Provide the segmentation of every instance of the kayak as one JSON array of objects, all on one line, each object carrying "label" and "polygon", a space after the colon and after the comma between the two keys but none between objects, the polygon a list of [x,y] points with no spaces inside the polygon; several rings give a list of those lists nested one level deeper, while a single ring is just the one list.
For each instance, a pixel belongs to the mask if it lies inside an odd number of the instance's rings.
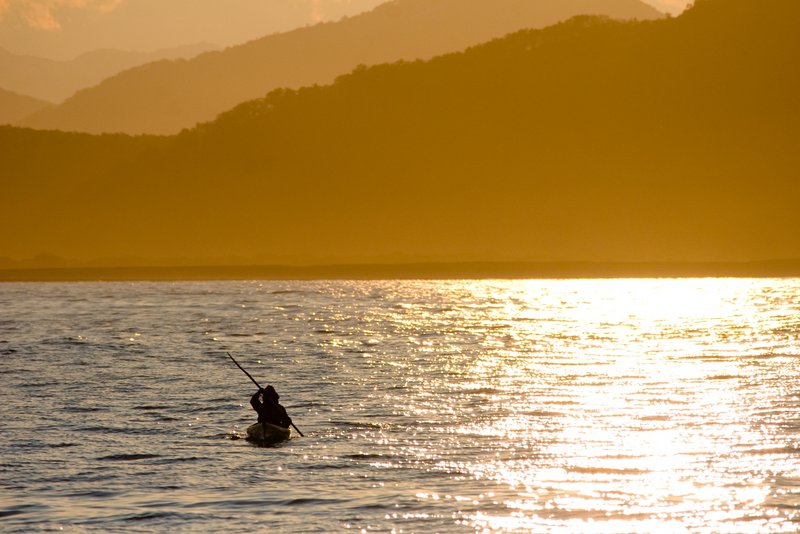
[{"label": "kayak", "polygon": [[249,426],[246,431],[246,439],[256,442],[270,444],[275,443],[289,439],[291,432],[289,428],[285,428],[267,423],[256,423]]}]

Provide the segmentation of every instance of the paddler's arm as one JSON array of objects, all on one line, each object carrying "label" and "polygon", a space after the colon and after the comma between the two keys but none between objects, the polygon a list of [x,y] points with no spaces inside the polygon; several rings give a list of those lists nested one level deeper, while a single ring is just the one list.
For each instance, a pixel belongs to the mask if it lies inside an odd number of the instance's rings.
[{"label": "paddler's arm", "polygon": [[253,409],[257,412],[259,412],[261,408],[262,404],[259,398],[260,393],[261,395],[261,390],[259,390],[251,397],[250,402],[251,405]]}]

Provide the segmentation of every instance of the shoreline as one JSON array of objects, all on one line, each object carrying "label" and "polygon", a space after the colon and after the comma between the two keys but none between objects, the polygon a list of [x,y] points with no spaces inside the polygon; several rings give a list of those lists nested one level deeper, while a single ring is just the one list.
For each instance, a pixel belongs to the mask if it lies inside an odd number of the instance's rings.
[{"label": "shoreline", "polygon": [[33,268],[0,268],[0,282],[68,282],[109,281],[294,280],[330,280],[497,279],[664,278],[775,278],[800,277],[800,259],[732,263],[714,262],[471,262],[436,263],[296,265],[190,266],[73,267]]}]

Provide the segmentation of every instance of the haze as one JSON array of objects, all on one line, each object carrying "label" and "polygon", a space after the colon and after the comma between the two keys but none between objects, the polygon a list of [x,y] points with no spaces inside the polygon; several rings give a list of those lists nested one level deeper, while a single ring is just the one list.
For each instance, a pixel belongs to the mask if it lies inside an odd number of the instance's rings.
[{"label": "haze", "polygon": [[0,47],[15,53],[58,59],[68,59],[96,49],[147,51],[205,42],[225,47],[269,34],[361,12],[380,4],[381,0],[78,0],[0,0]]},{"label": "haze", "polygon": [[[164,135],[93,134],[68,124],[0,126],[3,195],[0,213],[0,271],[66,266],[321,266],[337,264],[596,263],[683,263],[788,265],[792,273],[769,271],[770,276],[800,275],[799,147],[800,133],[800,40],[800,2],[789,0],[700,0],[677,16],[667,17],[639,0],[397,0],[358,16],[275,35],[187,60],[161,61],[120,73],[35,116],[69,119],[107,118],[127,108],[148,121],[189,109],[194,100],[220,104],[216,115],[184,121],[180,129]],[[83,12],[104,17],[124,9],[125,3],[82,2]],[[277,80],[231,99],[221,89]],[[520,28],[509,27],[535,5],[543,17]],[[389,44],[395,55],[362,56],[386,49]],[[278,78],[281,73],[309,75],[307,79]],[[761,267],[747,274],[766,275]]]},{"label": "haze", "polygon": [[[240,43],[269,34],[323,21],[335,20],[371,9],[380,4],[381,0],[213,0],[0,0],[0,47],[15,53],[58,59],[69,59],[96,49],[114,49],[150,52],[155,50],[205,42],[224,47]],[[687,0],[647,0],[649,4],[664,12],[679,13],[687,6]]]}]

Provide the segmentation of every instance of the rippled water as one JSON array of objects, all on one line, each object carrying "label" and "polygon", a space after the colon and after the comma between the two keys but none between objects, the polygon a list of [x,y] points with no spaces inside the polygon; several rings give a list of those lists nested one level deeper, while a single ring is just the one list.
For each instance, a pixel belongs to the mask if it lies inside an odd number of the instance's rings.
[{"label": "rippled water", "polygon": [[[252,531],[543,532],[791,532],[800,530],[800,280],[701,280],[122,283],[0,284],[0,531]],[[247,401],[255,388],[224,354],[230,350],[258,380],[274,384],[303,436],[267,449],[237,438],[254,418]]]}]

